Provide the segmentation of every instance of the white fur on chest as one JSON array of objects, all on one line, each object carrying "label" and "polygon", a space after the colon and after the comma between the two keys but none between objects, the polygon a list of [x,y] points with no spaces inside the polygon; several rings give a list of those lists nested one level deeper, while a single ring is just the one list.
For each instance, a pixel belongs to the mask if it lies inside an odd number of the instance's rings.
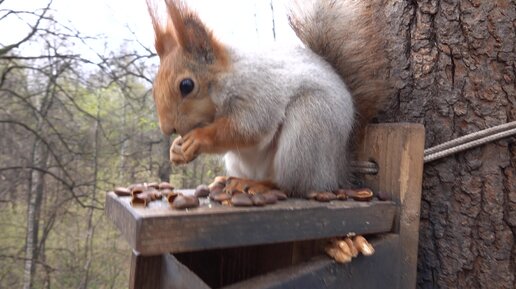
[{"label": "white fur on chest", "polygon": [[273,169],[274,154],[276,150],[273,143],[275,132],[272,132],[265,137],[258,145],[250,148],[238,149],[227,152],[224,156],[225,165],[228,175],[233,176],[258,180],[274,180]]}]

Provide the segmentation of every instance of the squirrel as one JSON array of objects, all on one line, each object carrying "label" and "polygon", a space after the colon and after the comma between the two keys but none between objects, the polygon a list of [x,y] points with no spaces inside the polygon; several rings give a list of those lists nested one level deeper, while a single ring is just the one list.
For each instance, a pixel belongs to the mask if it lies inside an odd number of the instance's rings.
[{"label": "squirrel", "polygon": [[276,187],[296,197],[301,197],[312,191],[331,191],[350,185],[350,150],[352,138],[361,135],[360,131],[385,103],[390,93],[388,81],[382,79],[379,71],[385,68],[385,56],[381,47],[379,27],[374,24],[369,1],[341,0],[319,0],[303,1],[289,12],[290,24],[304,45],[296,48],[282,48],[266,51],[244,51],[220,42],[192,10],[179,0],[165,0],[167,9],[167,22],[162,24],[152,0],[147,0],[155,35],[155,48],[161,62],[153,86],[153,95],[158,115],[160,128],[165,135],[179,134],[170,148],[170,160],[175,164],[185,164],[205,153],[223,154],[228,175],[255,181],[256,187],[267,188]]}]

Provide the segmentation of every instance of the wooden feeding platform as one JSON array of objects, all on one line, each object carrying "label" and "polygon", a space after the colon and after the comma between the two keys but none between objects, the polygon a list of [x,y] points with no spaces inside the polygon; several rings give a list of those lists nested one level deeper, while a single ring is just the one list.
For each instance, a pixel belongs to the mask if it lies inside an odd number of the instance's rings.
[{"label": "wooden feeding platform", "polygon": [[[360,202],[354,201],[334,201],[327,203],[301,199],[291,199],[263,207],[230,207],[219,204],[206,198],[201,199],[201,207],[185,210],[172,210],[166,200],[151,202],[147,208],[133,208],[130,204],[130,197],[118,197],[113,193],[109,193],[106,204],[107,214],[120,230],[132,248],[142,254],[151,255],[169,251],[176,253],[210,249],[315,239],[344,235],[350,232],[359,232],[363,234],[371,234],[389,231],[392,227],[396,211],[395,202],[383,201]],[[186,194],[194,192],[182,190]]]},{"label": "wooden feeding platform", "polygon": [[[415,288],[415,282],[419,220],[419,208],[423,162],[424,130],[422,126],[411,124],[383,124],[369,126],[359,154],[359,159],[377,162],[379,169],[379,174],[364,176],[366,184],[376,192],[380,190],[392,192],[392,200],[363,202],[337,200],[325,203],[301,199],[291,199],[263,207],[229,207],[203,198],[199,207],[186,210],[176,210],[171,208],[166,200],[151,202],[148,207],[131,207],[129,197],[119,197],[113,193],[108,193],[106,203],[106,214],[118,228],[133,250],[129,288],[191,288],[261,288]],[[375,247],[376,253],[369,257],[360,256],[347,264],[337,264],[320,250],[320,244],[327,238],[343,236],[349,233],[367,235]],[[183,194],[192,194],[193,190],[183,190]]]}]

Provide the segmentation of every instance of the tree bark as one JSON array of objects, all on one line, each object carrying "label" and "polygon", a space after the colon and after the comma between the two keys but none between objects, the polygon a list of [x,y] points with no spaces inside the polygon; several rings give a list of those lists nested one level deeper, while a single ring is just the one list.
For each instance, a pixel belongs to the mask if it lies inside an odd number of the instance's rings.
[{"label": "tree bark", "polygon": [[161,149],[161,159],[159,167],[158,175],[161,181],[166,182],[170,182],[171,166],[169,152],[171,144],[171,138],[167,136],[163,136],[163,141],[160,145]]},{"label": "tree bark", "polygon": [[[390,62],[390,75],[397,91],[391,104],[380,118],[380,122],[398,122],[403,121],[423,123],[426,128],[426,148],[461,136],[516,119],[515,61],[516,57],[515,44],[516,2],[509,0],[484,1],[480,0],[384,0],[381,4],[377,2],[377,17],[387,20],[386,45]],[[516,267],[516,249],[514,240],[516,231],[516,188],[514,182],[516,159],[515,137],[502,140],[425,165],[421,218],[418,273],[418,288],[514,288]]]},{"label": "tree bark", "polygon": [[[25,259],[23,285],[23,289],[29,289],[33,288],[33,281],[36,271],[36,265],[38,257],[38,241],[39,225],[44,189],[44,173],[41,171],[33,170],[30,176],[28,201],[27,214],[27,223],[25,247]],[[43,170],[47,170],[48,151],[44,144],[40,140],[36,139],[33,148],[32,162],[34,167],[42,168]]]},{"label": "tree bark", "polygon": [[94,144],[93,159],[93,187],[91,197],[91,207],[88,208],[87,217],[87,228],[86,237],[84,245],[84,255],[85,263],[83,268],[84,272],[79,289],[87,289],[89,282],[91,265],[93,261],[93,251],[94,249],[93,242],[95,230],[94,222],[94,210],[98,188],[99,159],[99,154],[101,151],[100,141],[101,143],[100,134],[100,105],[101,103],[100,96],[97,96],[97,110],[93,133]]}]

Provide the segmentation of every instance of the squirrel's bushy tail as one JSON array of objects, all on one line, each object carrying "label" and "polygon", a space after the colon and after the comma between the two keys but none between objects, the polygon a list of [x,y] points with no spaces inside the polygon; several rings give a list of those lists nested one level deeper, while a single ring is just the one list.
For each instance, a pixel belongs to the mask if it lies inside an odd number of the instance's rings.
[{"label": "squirrel's bushy tail", "polygon": [[386,57],[380,41],[381,37],[379,25],[373,21],[371,1],[359,0],[304,0],[295,2],[289,14],[289,20],[292,27],[298,36],[306,46],[329,62],[340,75],[351,91],[356,107],[359,126],[366,123],[372,119],[380,108],[384,107],[391,90],[390,84],[382,75],[386,66]]}]

